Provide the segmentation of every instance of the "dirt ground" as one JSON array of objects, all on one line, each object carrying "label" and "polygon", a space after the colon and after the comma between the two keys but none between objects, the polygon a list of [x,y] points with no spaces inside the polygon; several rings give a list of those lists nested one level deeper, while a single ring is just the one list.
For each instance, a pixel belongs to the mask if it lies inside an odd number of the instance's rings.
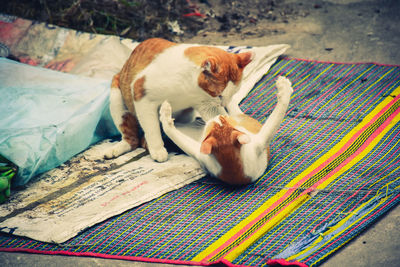
[{"label": "dirt ground", "polygon": [[118,35],[140,41],[152,37],[161,37],[178,42],[209,44],[242,45],[260,46],[279,43],[288,43],[293,47],[288,53],[294,57],[330,61],[377,61],[388,64],[395,64],[400,62],[399,44],[400,40],[399,13],[399,0],[311,0],[258,0],[238,1],[216,0],[157,0],[151,1],[137,0],[20,0],[18,1],[7,1],[0,5],[0,12],[51,23],[62,26],[90,32]]},{"label": "dirt ground", "polygon": [[260,46],[279,43],[286,43],[291,45],[288,55],[299,58],[325,61],[348,62],[376,62],[390,64],[400,64],[400,18],[400,1],[377,1],[347,0],[313,1],[286,0],[280,3],[279,8],[266,12],[275,15],[277,20],[261,19],[254,24],[247,24],[238,32],[234,27],[227,31],[201,31],[196,36],[183,38],[184,42],[194,43],[215,44],[243,45]]},{"label": "dirt ground", "polygon": [[[172,40],[190,43],[261,46],[280,43],[290,44],[291,48],[286,54],[292,57],[324,61],[347,62],[375,62],[387,64],[400,64],[400,1],[396,0],[278,0],[274,1],[266,0],[234,1],[216,0],[146,1],[157,3],[147,9],[143,8],[137,13],[128,10],[123,3],[132,1],[105,0],[92,2],[113,5],[110,10],[116,9],[128,16],[141,13],[134,25],[114,23],[109,17],[110,28],[95,25],[95,16],[106,20],[107,15],[102,17],[94,12],[86,17],[86,27],[97,32],[115,33],[140,40],[149,37],[164,37]],[[400,207],[398,206],[348,245],[335,254],[323,264],[324,267],[349,266],[400,266],[400,233],[397,228],[400,223]],[[154,266],[161,266],[161,264],[142,263],[94,258],[37,255],[17,253],[0,253],[0,266]],[[55,22],[56,16],[51,17],[47,10],[42,10],[38,18]],[[59,25],[69,26],[68,20],[74,10],[70,9]],[[81,7],[75,6],[77,10],[87,8],[87,13],[91,10],[86,1],[81,0]],[[22,0],[13,2],[40,2]],[[0,7],[0,12],[4,12],[4,7]],[[122,12],[122,6],[127,9]],[[51,2],[42,0],[42,3]]]}]

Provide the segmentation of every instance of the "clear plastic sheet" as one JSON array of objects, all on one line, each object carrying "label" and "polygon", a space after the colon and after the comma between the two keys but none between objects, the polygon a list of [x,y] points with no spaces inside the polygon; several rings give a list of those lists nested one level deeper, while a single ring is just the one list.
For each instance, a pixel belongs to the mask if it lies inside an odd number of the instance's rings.
[{"label": "clear plastic sheet", "polygon": [[92,144],[117,133],[108,110],[109,100],[109,81],[58,72],[43,68],[30,66],[6,59],[0,57],[0,153],[19,167],[18,176],[13,180],[13,185],[24,185],[34,176],[56,167],[66,161]]}]

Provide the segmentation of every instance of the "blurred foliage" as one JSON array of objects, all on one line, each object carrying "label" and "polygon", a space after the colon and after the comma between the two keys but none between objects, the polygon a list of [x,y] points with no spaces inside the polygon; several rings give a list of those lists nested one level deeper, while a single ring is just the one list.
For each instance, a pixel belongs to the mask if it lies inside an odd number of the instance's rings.
[{"label": "blurred foliage", "polygon": [[250,0],[246,1],[238,0],[153,0],[149,1],[143,0],[5,0],[0,6],[0,13],[17,16],[23,18],[39,21],[87,32],[116,35],[140,41],[153,37],[159,37],[168,39],[172,41],[183,41],[192,37],[197,34],[204,36],[211,32],[221,32],[233,34],[240,34],[240,38],[246,38],[250,35],[270,34],[267,27],[256,28],[256,25],[268,25],[271,21],[288,23],[288,16],[294,17],[303,14],[299,10],[299,5],[284,5],[284,0]]},{"label": "blurred foliage", "polygon": [[154,0],[150,1],[140,0],[22,0],[10,1],[11,0],[1,3],[0,12],[25,18],[39,21],[83,31],[97,33],[118,35],[131,38],[138,40],[142,40],[151,37],[157,37],[172,38],[173,34],[169,29],[168,22],[186,20],[188,20],[181,15],[190,11],[186,0]]}]

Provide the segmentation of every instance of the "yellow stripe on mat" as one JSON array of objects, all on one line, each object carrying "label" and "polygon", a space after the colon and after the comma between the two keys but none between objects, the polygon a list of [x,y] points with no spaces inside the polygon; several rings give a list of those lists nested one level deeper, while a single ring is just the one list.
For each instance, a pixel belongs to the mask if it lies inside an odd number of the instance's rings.
[{"label": "yellow stripe on mat", "polygon": [[247,239],[228,253],[224,258],[229,261],[233,261],[235,259],[245,250],[249,247],[265,233],[278,224],[292,212],[302,205],[306,201],[311,198],[309,194],[304,194],[288,205],[280,212],[273,218],[259,228],[251,237]]},{"label": "yellow stripe on mat", "polygon": [[[381,115],[388,111],[392,105],[400,103],[400,100],[395,103],[393,97],[389,96],[379,104],[353,129],[338,143],[305,170],[286,185],[286,188],[281,190],[262,205],[250,215],[197,255],[191,260],[198,262],[207,261],[211,262],[222,258],[232,261],[266,232],[295,210],[310,197],[306,194],[312,190],[302,191],[302,187],[310,187],[319,181],[335,168],[336,173],[331,174],[329,178],[318,185],[318,189],[324,188],[338,176],[357,162],[373,148],[390,128],[393,123],[387,126],[381,133],[374,137],[374,140],[367,146],[362,149],[365,150],[351,160],[340,162],[331,170],[325,168],[339,157],[346,153],[348,158],[361,147],[356,148],[354,151],[350,149],[359,136],[369,130],[372,134],[375,130],[374,128],[370,129],[371,125],[378,120]],[[400,86],[393,91],[391,95],[398,95],[400,92]],[[398,120],[400,116],[396,116],[393,120]]]},{"label": "yellow stripe on mat", "polygon": [[[258,229],[256,233],[252,235],[249,239],[241,243],[241,244],[224,256],[224,259],[231,261],[237,258],[240,254],[274,226],[276,225],[293,211],[299,207],[306,201],[311,197],[306,193],[304,193],[298,197],[289,205],[284,209],[279,212],[275,217]],[[372,150],[386,134],[392,127],[395,124],[400,121],[400,114],[397,114],[392,120],[390,124],[388,124],[374,140],[360,153],[327,179],[315,189],[323,189],[356,164]]]}]

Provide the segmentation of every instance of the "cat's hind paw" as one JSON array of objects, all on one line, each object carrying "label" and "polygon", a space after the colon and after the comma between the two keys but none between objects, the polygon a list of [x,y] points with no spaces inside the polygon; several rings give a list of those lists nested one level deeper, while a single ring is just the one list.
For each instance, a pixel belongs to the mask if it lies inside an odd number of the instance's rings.
[{"label": "cat's hind paw", "polygon": [[131,150],[131,146],[124,140],[121,140],[121,141],[108,148],[104,151],[104,158],[106,159],[110,159],[115,158]]}]

